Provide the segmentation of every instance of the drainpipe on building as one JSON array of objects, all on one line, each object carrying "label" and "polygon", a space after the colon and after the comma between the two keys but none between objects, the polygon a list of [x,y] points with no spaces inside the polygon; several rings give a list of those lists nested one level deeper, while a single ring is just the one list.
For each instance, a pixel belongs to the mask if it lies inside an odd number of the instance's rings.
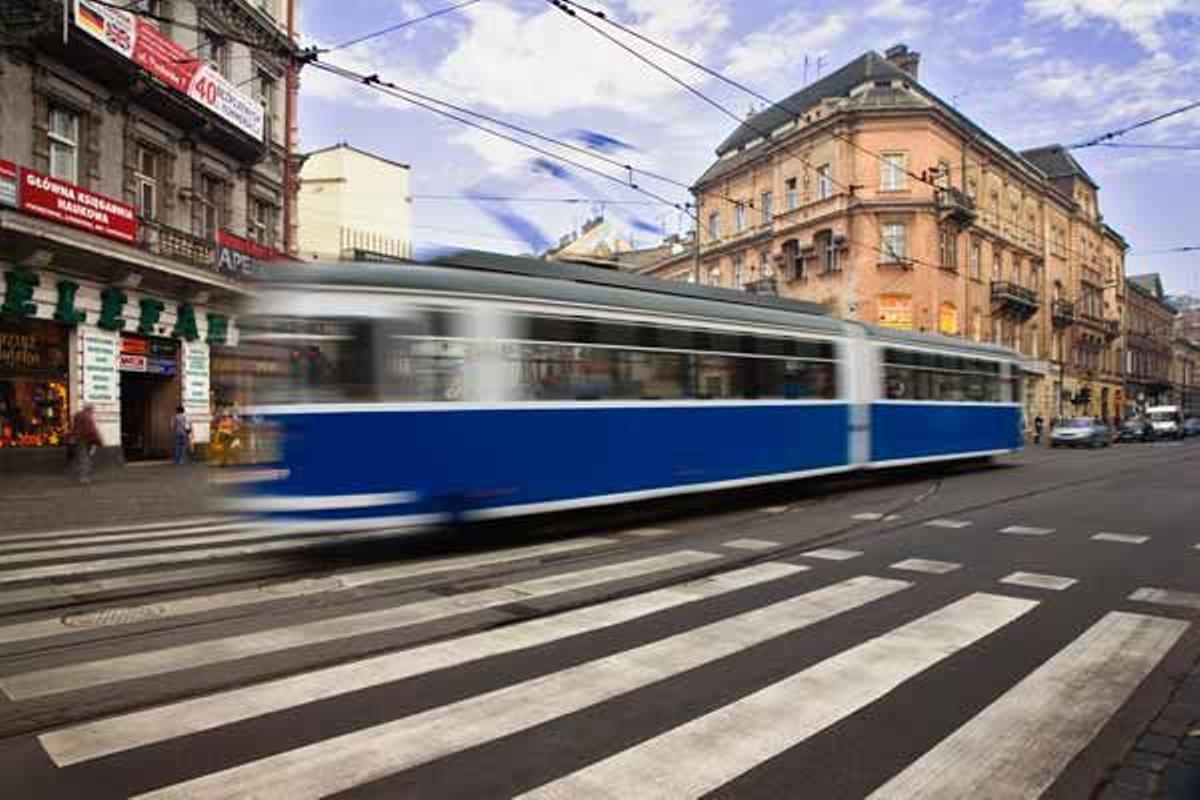
[{"label": "drainpipe on building", "polygon": [[701,282],[700,275],[700,244],[701,240],[700,221],[700,207],[699,198],[697,194],[693,191],[694,242],[693,253],[693,280],[695,285],[699,286]]},{"label": "drainpipe on building", "polygon": [[[293,214],[294,185],[293,155],[295,115],[297,96],[297,63],[293,52],[289,57],[285,75],[285,133],[283,169],[283,246],[284,252],[289,255],[294,255]],[[295,13],[296,0],[287,0],[287,34],[289,42],[294,48],[296,42]]]}]

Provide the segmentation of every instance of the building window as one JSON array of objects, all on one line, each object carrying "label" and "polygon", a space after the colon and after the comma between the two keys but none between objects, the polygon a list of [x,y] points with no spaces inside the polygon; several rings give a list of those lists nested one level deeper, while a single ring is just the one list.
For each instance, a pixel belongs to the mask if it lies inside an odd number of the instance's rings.
[{"label": "building window", "polygon": [[973,339],[978,342],[982,341],[983,337],[983,331],[982,314],[979,309],[974,309],[972,313],[971,330],[971,334]]},{"label": "building window", "polygon": [[993,256],[992,280],[997,281],[1002,280],[1003,270],[1003,251],[996,249]]},{"label": "building window", "polygon": [[738,289],[742,288],[744,281],[743,269],[744,265],[744,258],[743,254],[739,253],[732,256],[732,272],[733,288]]},{"label": "building window", "polygon": [[759,261],[760,277],[765,278],[770,278],[774,276],[774,269],[771,262],[771,257],[768,251],[764,250],[759,253]]},{"label": "building window", "polygon": [[833,192],[833,185],[831,168],[831,164],[823,164],[818,166],[816,170],[817,178],[817,200],[823,200],[832,196]]},{"label": "building window", "polygon": [[744,230],[745,226],[745,212],[746,208],[744,203],[738,202],[735,206],[735,211],[734,232],[738,233]]},{"label": "building window", "polygon": [[1040,286],[1040,271],[1036,263],[1031,262],[1029,270],[1029,274],[1030,288],[1037,290]]},{"label": "building window", "polygon": [[944,302],[940,305],[939,312],[938,332],[942,334],[956,337],[959,333],[959,320],[957,307],[951,302]]},{"label": "building window", "polygon": [[79,115],[75,112],[59,106],[51,106],[49,114],[48,136],[49,146],[49,171],[52,177],[73,184],[78,183],[80,146],[79,135]]},{"label": "building window", "polygon": [[822,259],[822,266],[824,273],[835,272],[840,269],[839,256],[839,248],[832,231],[826,230],[818,233],[815,237],[815,243]]},{"label": "building window", "polygon": [[972,241],[970,255],[970,277],[977,279],[981,278],[981,264],[982,260],[981,249],[981,245],[979,241]]},{"label": "building window", "polygon": [[264,247],[273,249],[275,245],[275,207],[270,203],[264,200],[254,199],[252,203],[252,216],[250,221],[251,237],[255,242]]},{"label": "building window", "polygon": [[711,212],[708,217],[708,230],[711,240],[718,240],[720,237],[720,217],[718,212]]},{"label": "building window", "polygon": [[945,159],[939,159],[937,169],[937,174],[934,181],[936,185],[943,188],[947,188],[950,186],[951,174],[951,169],[950,162]]},{"label": "building window", "polygon": [[913,330],[913,320],[912,299],[910,295],[888,294],[880,296],[878,303],[879,308],[878,325],[885,327],[903,330]]},{"label": "building window", "polygon": [[948,226],[943,225],[939,229],[939,253],[941,266],[953,270],[957,270],[957,233]]},{"label": "building window", "polygon": [[763,192],[761,196],[761,223],[764,225],[770,224],[773,219],[773,196],[772,192]]},{"label": "building window", "polygon": [[229,48],[223,37],[211,30],[205,30],[200,33],[200,43],[197,53],[198,57],[214,64],[218,70],[223,76],[228,77],[229,69]]},{"label": "building window", "polygon": [[798,202],[797,179],[793,177],[785,181],[787,211],[794,211],[798,206]]},{"label": "building window", "polygon": [[993,189],[990,194],[990,213],[992,224],[999,224],[999,194],[998,190]]},{"label": "building window", "polygon": [[721,286],[721,273],[719,267],[712,267],[709,271],[709,284],[713,286]]},{"label": "building window", "polygon": [[142,145],[137,146],[137,163],[135,171],[135,177],[137,196],[137,208],[139,216],[146,220],[157,220],[159,216],[159,187],[162,174],[162,155],[158,150]]},{"label": "building window", "polygon": [[224,183],[219,179],[204,173],[200,179],[200,189],[196,199],[200,206],[199,213],[200,236],[211,241],[215,240],[222,223],[224,208]]},{"label": "building window", "polygon": [[881,227],[881,263],[894,263],[903,262],[906,257],[906,225],[902,223],[884,223]]},{"label": "building window", "polygon": [[259,103],[263,110],[266,127],[264,133],[267,141],[271,141],[276,123],[275,116],[277,88],[277,82],[271,74],[264,70],[259,69],[254,82],[254,90],[255,98]]},{"label": "building window", "polygon": [[906,157],[904,153],[883,153],[881,167],[881,191],[899,191],[906,188],[906,175],[905,171]]},{"label": "building window", "polygon": [[967,180],[966,191],[967,195],[973,200],[977,197],[978,191],[978,185],[977,181],[973,176]]}]

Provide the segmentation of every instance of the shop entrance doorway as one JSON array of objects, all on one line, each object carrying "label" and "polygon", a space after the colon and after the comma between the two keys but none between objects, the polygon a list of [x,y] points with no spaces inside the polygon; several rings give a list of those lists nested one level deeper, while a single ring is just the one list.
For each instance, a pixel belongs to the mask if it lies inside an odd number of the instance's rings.
[{"label": "shop entrance doorway", "polygon": [[162,459],[170,458],[172,449],[171,423],[176,407],[180,404],[181,390],[177,365],[177,346],[173,341],[124,336],[122,342],[120,391],[121,403],[121,441],[125,459],[131,461]]}]

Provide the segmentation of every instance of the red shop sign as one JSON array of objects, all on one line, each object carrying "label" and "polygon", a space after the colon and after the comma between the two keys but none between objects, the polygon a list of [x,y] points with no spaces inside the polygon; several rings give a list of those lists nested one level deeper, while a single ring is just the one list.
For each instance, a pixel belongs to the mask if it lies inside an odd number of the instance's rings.
[{"label": "red shop sign", "polygon": [[102,196],[27,168],[21,167],[20,207],[23,211],[127,243],[136,242],[137,224],[135,210],[131,205]]}]

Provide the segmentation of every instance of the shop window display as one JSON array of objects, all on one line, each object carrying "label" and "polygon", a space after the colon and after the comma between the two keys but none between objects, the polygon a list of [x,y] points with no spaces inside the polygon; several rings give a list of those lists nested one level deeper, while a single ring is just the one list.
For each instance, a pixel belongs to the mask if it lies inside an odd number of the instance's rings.
[{"label": "shop window display", "polygon": [[65,445],[70,422],[68,381],[67,328],[54,323],[36,320],[6,320],[0,320],[0,447],[38,447]]}]

